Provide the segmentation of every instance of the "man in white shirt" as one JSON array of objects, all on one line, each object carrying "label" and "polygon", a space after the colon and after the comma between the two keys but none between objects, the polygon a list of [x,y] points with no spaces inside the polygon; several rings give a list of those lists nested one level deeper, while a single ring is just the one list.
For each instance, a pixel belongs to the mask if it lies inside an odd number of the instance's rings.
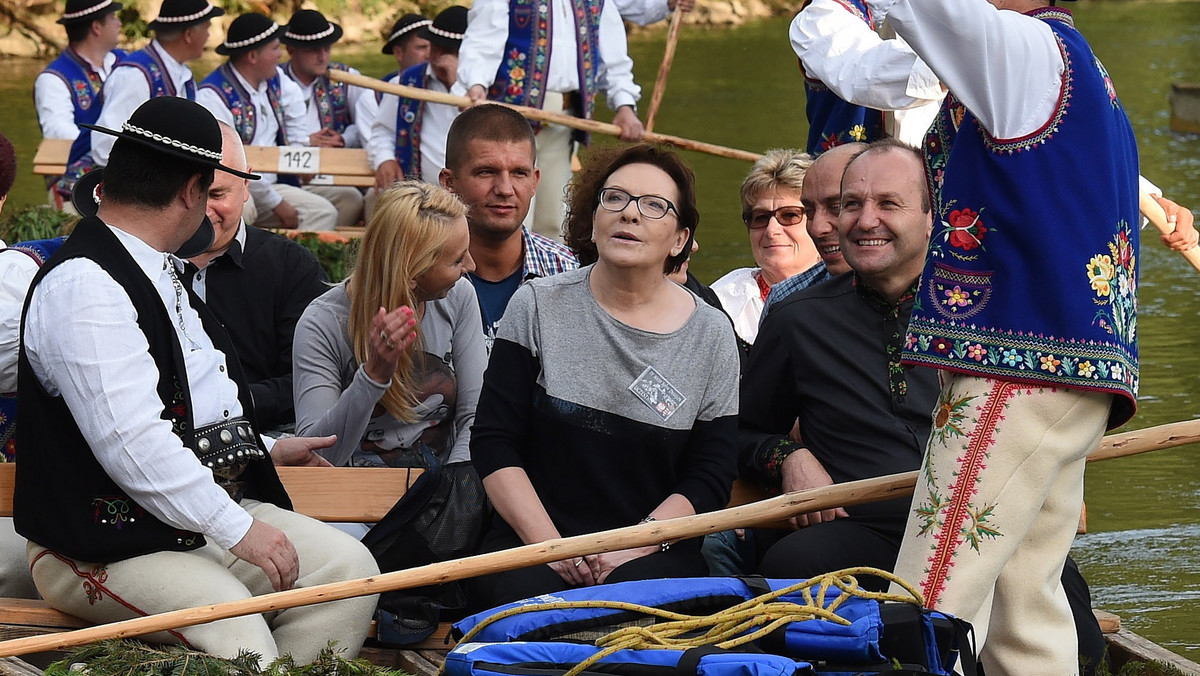
[{"label": "man in white shirt", "polygon": [[[645,130],[634,109],[642,91],[634,81],[624,28],[616,5],[595,0],[476,0],[470,11],[468,28],[462,47],[457,81],[475,103],[491,100],[530,106],[591,119],[595,96],[603,87],[609,107],[616,111],[613,121],[622,131],[621,140],[639,141]],[[560,239],[565,208],[564,192],[571,175],[570,161],[576,136],[569,128],[543,124],[538,132],[538,166],[542,174],[533,208],[533,230]]]},{"label": "man in white shirt", "polygon": [[[288,51],[289,60],[282,68],[284,74],[300,86],[306,125],[315,131],[309,138],[310,145],[321,147],[363,147],[366,130],[355,123],[356,106],[360,98],[373,96],[371,91],[332,80],[327,76],[330,69],[359,74],[357,70],[339,62],[331,62],[331,48],[343,36],[342,27],[328,20],[317,10],[299,10],[291,18],[281,38]],[[363,193],[353,186],[311,185],[307,189],[328,199],[338,210],[338,227],[346,227],[359,223],[363,216]]]},{"label": "man in white shirt", "polygon": [[[362,544],[326,525],[294,513],[271,462],[303,462],[334,438],[279,440],[268,453],[254,432],[254,413],[247,386],[220,322],[180,282],[181,261],[170,253],[191,241],[205,218],[207,190],[217,170],[252,179],[253,175],[220,163],[237,161],[223,150],[217,122],[198,104],[169,96],[146,101],[122,128],[105,171],[103,196],[96,215],[82,220],[64,246],[35,278],[23,327],[19,374],[22,421],[18,440],[26,448],[14,495],[17,530],[31,541],[27,557],[38,589],[53,607],[97,623],[377,574],[378,568]],[[268,661],[288,652],[301,664],[312,661],[329,639],[355,654],[368,629],[376,598],[367,597],[232,619],[149,636],[152,641],[182,642],[225,658],[249,649]]]},{"label": "man in white shirt", "polygon": [[61,209],[69,207],[70,191],[75,180],[92,167],[91,158],[90,133],[81,132],[79,123],[94,123],[99,117],[103,105],[102,86],[118,58],[125,56],[125,51],[116,49],[121,36],[121,22],[117,14],[122,5],[111,0],[69,0],[59,23],[65,27],[69,45],[34,81],[34,101],[43,138],[74,140],[68,159],[66,175],[55,180],[50,192],[50,204]]},{"label": "man in white shirt", "polygon": [[[367,199],[372,205],[379,192],[406,178],[417,178],[430,183],[437,183],[439,173],[445,165],[447,136],[452,123],[459,113],[458,108],[450,105],[425,102],[386,93],[380,100],[378,113],[370,131],[368,158],[376,173],[376,182]],[[457,78],[459,49],[467,26],[467,8],[455,5],[439,13],[432,24],[420,30],[418,36],[430,43],[430,62],[416,65],[400,73],[397,80],[400,84],[442,93],[449,93]]]},{"label": "man in white shirt", "polygon": [[[400,73],[414,66],[429,60],[430,42],[419,35],[421,29],[432,24],[430,20],[418,14],[408,13],[397,20],[388,34],[382,49],[383,55],[392,55],[396,60],[398,68],[382,77],[383,81],[392,83],[396,82]],[[360,129],[364,130],[364,135],[369,136],[371,127],[376,117],[382,93],[375,91],[366,96],[359,96],[355,109],[355,120]]]},{"label": "man in white shirt", "polygon": [[[108,128],[120,128],[134,110],[148,99],[161,96],[176,96],[195,100],[196,85],[187,63],[202,56],[208,39],[212,20],[225,14],[224,10],[204,0],[163,0],[158,17],[147,25],[156,38],[145,47],[128,55],[115,66],[104,84],[103,93],[105,103],[96,124]],[[103,133],[91,132],[92,159],[96,166],[105,166],[113,142],[113,138]]]},{"label": "man in white shirt", "polygon": [[[195,99],[217,118],[235,128],[245,144],[265,146],[306,145],[316,129],[306,122],[300,87],[279,70],[281,27],[262,14],[251,13],[237,17],[231,24],[225,42],[215,51],[229,57],[228,61],[205,77]],[[246,220],[260,227],[324,231],[333,230],[339,223],[338,209],[312,186],[301,187],[296,176],[279,176],[264,172],[259,180],[251,182],[250,190],[253,200],[247,204]]]}]

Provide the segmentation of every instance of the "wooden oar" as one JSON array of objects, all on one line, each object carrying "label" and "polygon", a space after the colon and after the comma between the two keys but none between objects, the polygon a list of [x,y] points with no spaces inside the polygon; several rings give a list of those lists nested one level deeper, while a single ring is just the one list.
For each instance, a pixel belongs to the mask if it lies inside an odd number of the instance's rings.
[{"label": "wooden oar", "polygon": [[[1149,193],[1141,191],[1139,197],[1139,208],[1143,216],[1163,234],[1169,234],[1175,231],[1175,225],[1169,221],[1163,208]],[[1196,270],[1200,272],[1200,244],[1180,253]]]},{"label": "wooden oar", "polygon": [[[725,510],[543,542],[371,577],[263,595],[236,601],[168,612],[150,616],[56,634],[28,637],[0,642],[0,656],[12,656],[66,648],[107,639],[126,638],[228,618],[451,581],[575,557],[656,544],[663,541],[698,536],[744,526],[776,522],[797,514],[911,495],[919,472],[913,471],[781,495]],[[1106,437],[1094,453],[1101,460],[1151,451],[1200,441],[1200,419]]]},{"label": "wooden oar", "polygon": [[[331,79],[374,90],[429,102],[446,104],[462,108],[472,105],[469,98],[386,82],[365,76],[332,69],[327,73]],[[529,119],[557,124],[591,133],[619,136],[621,131],[617,125],[524,106],[504,104]],[[722,157],[753,162],[760,158],[760,154],[689,139],[647,131],[643,139],[648,142],[674,146],[683,149],[706,153]]]},{"label": "wooden oar", "polygon": [[652,131],[665,90],[666,81],[672,67],[676,46],[682,23],[683,16],[686,12],[677,7],[671,19],[662,61],[656,79],[648,109],[644,130],[648,133]]}]

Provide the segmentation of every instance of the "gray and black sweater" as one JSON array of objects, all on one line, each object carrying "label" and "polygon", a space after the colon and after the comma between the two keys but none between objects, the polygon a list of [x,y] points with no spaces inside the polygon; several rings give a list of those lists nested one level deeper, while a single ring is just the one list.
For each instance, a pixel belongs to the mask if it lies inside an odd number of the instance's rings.
[{"label": "gray and black sweater", "polygon": [[567,536],[636,524],[673,492],[686,497],[698,513],[726,506],[737,469],[736,448],[739,360],[731,324],[720,312],[697,299],[695,312],[681,328],[666,335],[640,330],[616,321],[597,304],[588,285],[591,266],[526,283],[512,298],[503,319],[484,380],[471,439],[472,458],[482,478],[504,467],[523,467],[560,534]]}]

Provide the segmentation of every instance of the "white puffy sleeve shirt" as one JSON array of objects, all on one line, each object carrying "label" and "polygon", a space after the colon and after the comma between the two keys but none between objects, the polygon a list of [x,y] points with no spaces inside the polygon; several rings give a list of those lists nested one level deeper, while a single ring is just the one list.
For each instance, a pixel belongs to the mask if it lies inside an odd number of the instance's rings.
[{"label": "white puffy sleeve shirt", "polygon": [[[239,542],[249,530],[254,519],[214,482],[212,474],[171,430],[171,423],[160,416],[164,406],[156,392],[159,372],[137,320],[137,313],[125,290],[93,261],[78,258],[57,266],[34,289],[24,331],[27,352],[34,374],[50,394],[62,396],[102,468],[130,497],[156,517],[174,527],[202,533],[227,550]],[[213,346],[185,293],[177,313],[175,286],[165,268],[171,258],[124,231],[109,226],[155,287],[168,312],[184,352],[186,376],[193,403],[193,421],[198,427],[241,415],[236,386],[226,374],[227,357]]]},{"label": "white puffy sleeve shirt", "polygon": [[[64,139],[76,139],[82,130],[75,124],[75,109],[74,98],[66,83],[57,75],[43,71],[34,81],[34,102],[43,138]],[[116,53],[108,52],[100,69],[94,69],[102,81],[107,79],[117,59]]]},{"label": "white puffy sleeve shirt", "polygon": [[[1043,126],[1050,118],[1057,104],[1065,70],[1065,64],[1051,29],[1044,21],[1013,11],[997,9],[986,0],[865,0],[873,11],[887,17],[888,21],[945,85],[979,120],[985,129],[995,138],[1008,139],[1029,135]],[[894,91],[908,86],[906,80],[888,85]]]},{"label": "white puffy sleeve shirt", "polygon": [[[95,125],[118,131],[137,108],[150,98],[150,87],[143,73],[135,67],[115,68],[106,81],[103,89],[105,104]],[[155,40],[148,46],[159,54],[167,71],[167,76],[173,85],[178,96],[183,96],[189,81],[194,82],[193,74],[188,66],[173,59]],[[92,131],[92,158],[98,166],[105,166],[116,137],[100,132]]]}]

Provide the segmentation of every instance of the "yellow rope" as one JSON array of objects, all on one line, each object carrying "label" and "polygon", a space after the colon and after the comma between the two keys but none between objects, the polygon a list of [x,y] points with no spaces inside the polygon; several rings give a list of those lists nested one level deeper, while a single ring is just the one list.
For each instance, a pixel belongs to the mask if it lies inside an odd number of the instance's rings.
[{"label": "yellow rope", "polygon": [[[789,623],[818,618],[845,625],[851,624],[834,612],[850,597],[923,605],[923,597],[918,590],[890,572],[868,567],[855,567],[828,573],[748,600],[724,610],[705,616],[688,615],[633,603],[613,601],[569,601],[534,604],[512,608],[488,617],[469,631],[458,643],[467,643],[485,627],[499,620],[528,612],[565,609],[599,608],[639,613],[664,620],[651,625],[622,627],[596,640],[595,645],[602,649],[567,672],[563,676],[575,676],[605,657],[624,649],[669,649],[682,650],[709,645],[726,649],[752,642]],[[906,594],[867,591],[858,587],[857,575],[872,575],[898,585]],[[800,591],[805,603],[782,602],[777,599]],[[836,597],[826,603],[831,590],[836,590]]]}]

